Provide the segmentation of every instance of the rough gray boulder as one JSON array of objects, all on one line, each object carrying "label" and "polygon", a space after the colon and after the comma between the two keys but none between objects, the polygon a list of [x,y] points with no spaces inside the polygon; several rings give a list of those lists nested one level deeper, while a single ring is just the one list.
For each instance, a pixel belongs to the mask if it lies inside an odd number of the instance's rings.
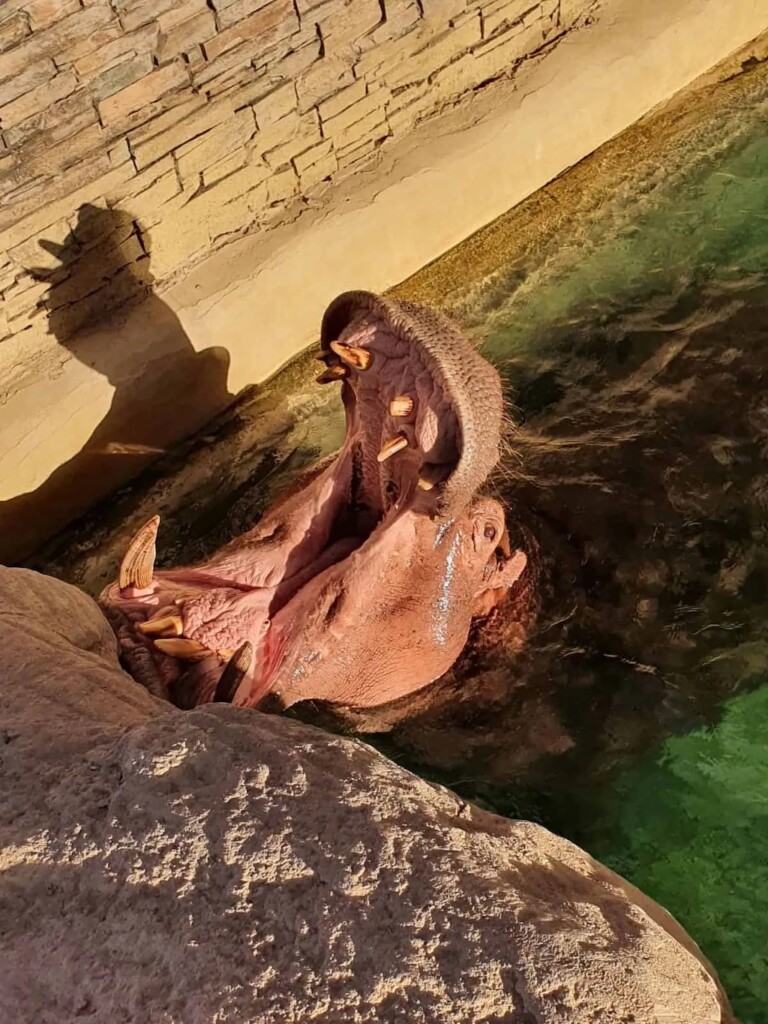
[{"label": "rough gray boulder", "polygon": [[490,815],[400,769],[358,741],[335,737],[285,719],[219,705],[181,713],[153,699],[118,668],[112,634],[93,601],[64,584],[23,570],[0,569],[0,773],[0,1021],[12,1024],[211,1024],[405,1021],[447,1024],[711,1024],[733,1020],[709,965],[672,917],[572,844],[532,824]]}]

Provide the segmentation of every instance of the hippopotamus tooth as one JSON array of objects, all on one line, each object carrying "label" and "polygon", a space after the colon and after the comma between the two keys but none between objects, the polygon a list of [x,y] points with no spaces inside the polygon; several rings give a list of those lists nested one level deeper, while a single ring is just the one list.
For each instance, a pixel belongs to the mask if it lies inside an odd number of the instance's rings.
[{"label": "hippopotamus tooth", "polygon": [[119,584],[122,591],[130,588],[143,589],[151,586],[156,555],[156,539],[160,521],[159,516],[153,516],[135,535],[122,561],[119,576]]},{"label": "hippopotamus tooth", "polygon": [[137,631],[146,636],[161,637],[180,637],[183,632],[183,619],[178,615],[172,615],[148,620],[137,625]]},{"label": "hippopotamus tooth", "polygon": [[382,463],[404,448],[408,446],[408,439],[404,434],[399,434],[386,441],[377,455],[377,460]]},{"label": "hippopotamus tooth", "polygon": [[413,411],[414,405],[413,399],[408,396],[400,395],[391,400],[388,407],[390,416],[397,418],[406,417]]}]

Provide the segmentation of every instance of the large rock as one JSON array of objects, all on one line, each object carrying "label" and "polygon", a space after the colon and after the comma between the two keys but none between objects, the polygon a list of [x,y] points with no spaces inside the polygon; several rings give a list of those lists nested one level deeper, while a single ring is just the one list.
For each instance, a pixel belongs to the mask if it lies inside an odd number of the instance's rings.
[{"label": "large rock", "polygon": [[705,1024],[732,1021],[724,995],[698,949],[668,914],[571,844],[532,824],[498,818],[412,776],[359,742],[331,736],[288,720],[216,705],[185,714],[158,703],[119,670],[110,631],[92,601],[66,585],[25,571],[0,569],[0,603],[2,790],[0,794],[0,1020],[12,1024],[162,1024],[409,1021],[511,1024]]}]

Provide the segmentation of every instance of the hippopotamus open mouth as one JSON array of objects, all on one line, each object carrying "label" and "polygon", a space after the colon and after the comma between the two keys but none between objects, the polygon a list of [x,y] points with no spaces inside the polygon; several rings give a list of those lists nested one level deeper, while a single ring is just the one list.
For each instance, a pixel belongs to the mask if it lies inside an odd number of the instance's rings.
[{"label": "hippopotamus open mouth", "polygon": [[184,707],[221,699],[254,708],[269,694],[284,708],[306,699],[362,708],[388,703],[435,680],[452,665],[465,645],[473,618],[488,615],[527,566],[524,552],[511,552],[501,504],[476,495],[499,458],[503,395],[497,374],[450,321],[435,312],[359,291],[337,297],[325,313],[321,334],[322,383],[339,381],[346,412],[346,440],[336,457],[306,475],[266,513],[258,525],[199,566],[154,572],[157,517],[145,525],[133,540],[121,566],[119,580],[105,589],[100,600],[117,633],[124,663],[137,680]]}]

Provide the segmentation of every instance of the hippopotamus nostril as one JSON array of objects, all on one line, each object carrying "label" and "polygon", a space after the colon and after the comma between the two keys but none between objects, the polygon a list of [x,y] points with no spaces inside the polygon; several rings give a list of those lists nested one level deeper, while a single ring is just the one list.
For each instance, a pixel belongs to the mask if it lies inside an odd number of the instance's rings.
[{"label": "hippopotamus nostril", "polygon": [[359,371],[363,372],[369,369],[372,361],[372,353],[366,349],[360,347],[343,344],[337,341],[331,341],[330,346],[331,350],[349,366]]}]

